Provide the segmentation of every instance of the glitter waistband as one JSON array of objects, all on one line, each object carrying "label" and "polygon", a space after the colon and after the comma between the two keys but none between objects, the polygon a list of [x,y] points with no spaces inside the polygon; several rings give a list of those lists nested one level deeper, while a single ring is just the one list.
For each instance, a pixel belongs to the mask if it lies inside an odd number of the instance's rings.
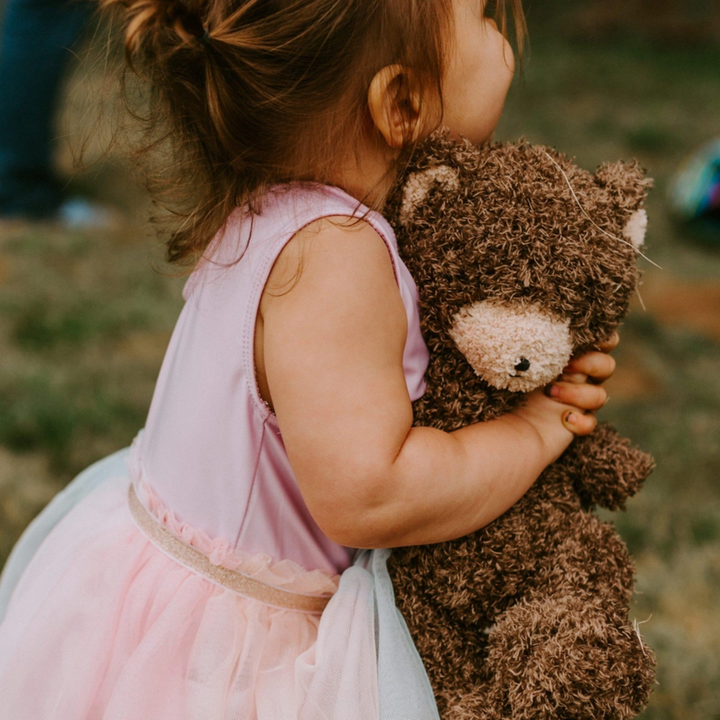
[{"label": "glitter waistband", "polygon": [[141,503],[131,483],[128,494],[128,501],[131,514],[138,527],[156,547],[188,569],[195,572],[216,584],[243,596],[255,599],[270,605],[281,608],[321,614],[332,596],[324,595],[308,595],[285,590],[265,583],[239,572],[215,565],[200,551],[187,544],[167,530]]}]

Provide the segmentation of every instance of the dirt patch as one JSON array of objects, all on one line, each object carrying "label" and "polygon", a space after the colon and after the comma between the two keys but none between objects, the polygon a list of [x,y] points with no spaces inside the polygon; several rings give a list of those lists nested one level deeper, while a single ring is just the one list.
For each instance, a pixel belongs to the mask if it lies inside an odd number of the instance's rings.
[{"label": "dirt patch", "polygon": [[[715,341],[720,342],[720,281],[698,281],[675,277],[666,272],[647,274],[641,289],[643,308],[639,299],[634,302],[633,314],[637,316],[644,314],[650,315],[663,326],[680,328],[694,332]],[[663,383],[656,370],[650,368],[643,344],[628,334],[623,340],[618,357],[619,361],[615,374],[607,383],[608,394],[612,399],[633,401],[651,397],[662,391]]]},{"label": "dirt patch", "polygon": [[642,297],[648,312],[664,324],[678,326],[693,330],[714,340],[720,341],[720,281],[680,279],[665,273],[657,273],[647,278],[641,289]]}]

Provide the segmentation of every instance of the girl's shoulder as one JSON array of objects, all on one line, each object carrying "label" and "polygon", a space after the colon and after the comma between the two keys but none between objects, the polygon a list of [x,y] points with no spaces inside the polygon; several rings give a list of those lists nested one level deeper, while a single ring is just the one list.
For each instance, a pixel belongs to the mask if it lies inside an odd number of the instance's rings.
[{"label": "girl's shoulder", "polygon": [[393,254],[397,254],[397,241],[393,229],[381,214],[368,208],[365,204],[339,187],[314,183],[292,183],[271,188],[266,195],[257,219],[265,219],[272,223],[279,221],[283,224],[284,233],[294,235],[320,221],[326,221],[320,226],[333,232],[352,234],[365,225],[371,226],[389,247]]},{"label": "girl's shoulder", "polygon": [[355,282],[357,275],[369,272],[384,273],[390,268],[397,288],[413,282],[403,271],[404,266],[399,256],[397,242],[393,229],[384,217],[338,187],[315,184],[293,184],[279,189],[270,200],[268,209],[271,213],[279,211],[286,216],[286,230],[278,239],[279,248],[270,280],[272,285],[277,281],[289,287],[301,273],[312,264],[317,272],[328,272],[350,283]]}]

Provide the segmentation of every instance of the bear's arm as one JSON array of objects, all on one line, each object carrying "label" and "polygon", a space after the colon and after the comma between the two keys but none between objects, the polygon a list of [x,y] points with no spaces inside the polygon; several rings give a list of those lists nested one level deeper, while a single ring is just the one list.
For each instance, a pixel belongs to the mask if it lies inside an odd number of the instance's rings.
[{"label": "bear's arm", "polygon": [[601,423],[593,434],[575,439],[559,462],[569,469],[569,476],[574,478],[575,488],[585,506],[599,506],[613,511],[624,509],[626,500],[638,491],[654,468],[654,462],[651,456],[634,447],[628,439],[621,437],[613,427],[606,423]]}]

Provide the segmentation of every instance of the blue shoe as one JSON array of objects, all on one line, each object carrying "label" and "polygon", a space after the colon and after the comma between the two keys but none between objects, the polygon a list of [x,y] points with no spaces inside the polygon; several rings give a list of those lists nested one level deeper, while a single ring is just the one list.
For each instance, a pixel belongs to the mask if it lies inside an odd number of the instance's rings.
[{"label": "blue shoe", "polygon": [[64,229],[71,230],[99,230],[104,231],[117,229],[121,223],[121,217],[118,211],[81,197],[74,197],[63,201],[59,207],[53,219]]},{"label": "blue shoe", "polygon": [[40,214],[23,212],[0,213],[0,229],[26,229],[31,226],[44,225],[65,231],[111,231],[120,229],[124,223],[120,212],[112,208],[81,197],[74,197],[61,202],[57,209],[49,213]]}]

